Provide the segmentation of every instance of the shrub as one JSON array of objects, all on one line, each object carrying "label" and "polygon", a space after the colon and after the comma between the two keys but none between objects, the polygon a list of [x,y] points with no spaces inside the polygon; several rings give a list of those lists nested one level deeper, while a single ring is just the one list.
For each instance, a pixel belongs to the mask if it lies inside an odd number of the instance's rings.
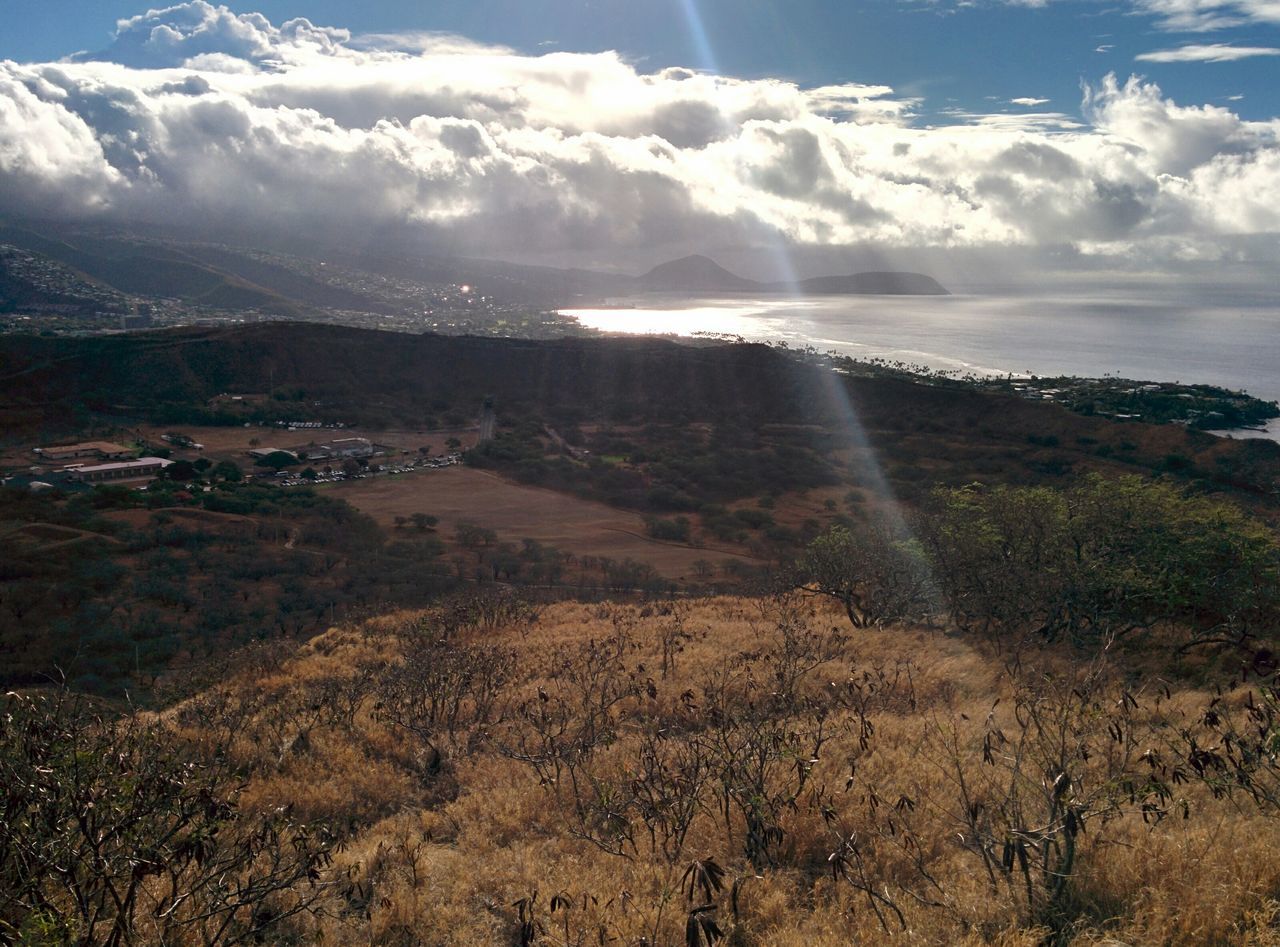
[{"label": "shrub", "polygon": [[0,736],[0,821],[5,831],[0,846],[0,939],[30,942],[34,939],[101,944],[202,942],[224,944],[251,943],[285,927],[289,918],[309,910],[321,890],[313,884],[330,858],[325,837],[281,810],[255,817],[239,810],[241,784],[220,754],[208,757],[188,752],[158,725],[150,726],[131,716],[117,722],[103,717],[83,701],[61,690],[39,697],[8,696]]},{"label": "shrub", "polygon": [[651,537],[659,540],[677,542],[688,542],[691,535],[691,524],[687,517],[680,516],[670,520],[656,517],[645,517],[646,530]]},{"label": "shrub", "polygon": [[794,587],[840,601],[853,627],[860,628],[918,617],[924,613],[928,599],[928,569],[923,550],[918,543],[894,532],[886,524],[873,524],[855,533],[842,526],[834,526],[812,541],[794,568],[788,583]]}]

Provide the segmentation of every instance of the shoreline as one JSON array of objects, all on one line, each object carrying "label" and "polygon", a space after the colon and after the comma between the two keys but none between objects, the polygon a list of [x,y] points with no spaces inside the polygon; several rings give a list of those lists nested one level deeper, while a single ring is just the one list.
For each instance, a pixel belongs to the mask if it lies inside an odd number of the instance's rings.
[{"label": "shoreline", "polygon": [[[1280,415],[1235,427],[1195,427],[1191,421],[1224,406],[1232,412],[1258,404],[1277,406],[1277,401],[1256,397],[1243,389],[1212,383],[1151,380],[1117,375],[1054,374],[984,368],[938,369],[925,363],[843,353],[833,348],[820,354],[812,344],[806,351],[839,367],[840,361],[874,374],[895,375],[925,383],[947,383],[1001,391],[1036,400],[1051,400],[1079,413],[1096,413],[1121,421],[1181,425],[1219,437],[1235,439],[1266,439],[1280,442]],[[608,337],[663,338],[682,343],[754,343],[804,353],[794,341],[774,335],[751,335],[735,332],[656,326],[648,332],[590,326],[579,318],[587,312],[609,312],[623,309],[629,313],[655,312],[670,316],[671,310],[645,310],[632,307],[613,307],[589,310],[569,309],[556,312]],[[1072,394],[1093,395],[1094,403],[1107,401],[1113,410],[1082,410],[1071,402]],[[1165,400],[1165,417],[1150,418],[1148,401]],[[1172,398],[1189,401],[1182,411],[1169,411],[1167,401]],[[944,357],[921,352],[920,357],[940,359]],[[706,306],[676,312],[705,311]],[[1127,396],[1131,404],[1118,403]],[[830,344],[836,340],[815,340]]]}]

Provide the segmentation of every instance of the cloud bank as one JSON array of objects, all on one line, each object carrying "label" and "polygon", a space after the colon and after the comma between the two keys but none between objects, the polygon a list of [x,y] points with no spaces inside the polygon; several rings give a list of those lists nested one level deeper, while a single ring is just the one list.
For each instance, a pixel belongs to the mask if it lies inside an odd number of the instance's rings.
[{"label": "cloud bank", "polygon": [[1280,55],[1280,48],[1268,47],[1248,47],[1219,44],[1198,45],[1194,44],[1180,47],[1143,53],[1136,56],[1135,60],[1162,63],[1187,62],[1230,62],[1250,58]]},{"label": "cloud bank", "polygon": [[403,232],[460,253],[626,262],[638,250],[784,245],[801,249],[872,245],[887,248],[1058,248],[1120,260],[1165,261],[1280,256],[1280,121],[1247,122],[1222,107],[1175,104],[1147,81],[1109,77],[1086,89],[1078,122],[1057,113],[968,116],[947,127],[918,127],[913,116],[918,102],[877,84],[804,89],[783,80],[723,78],[677,68],[646,73],[612,53],[524,55],[447,36],[358,37],[296,19],[279,25],[197,0],[122,21],[114,44],[102,54],[53,64],[0,63],[0,212],[94,220],[182,222],[309,234]]},{"label": "cloud bank", "polygon": [[1139,12],[1155,16],[1164,30],[1185,32],[1207,32],[1253,24],[1280,24],[1280,3],[1275,0],[1133,0],[1133,6]]},{"label": "cloud bank", "polygon": [[[1128,0],[1114,8],[1128,11],[1135,15],[1154,18],[1156,27],[1169,32],[1192,32],[1201,33],[1247,26],[1280,24],[1280,0]],[[978,0],[955,0],[940,6],[940,0],[926,0],[926,5],[943,9],[948,13],[978,5]],[[1010,6],[1038,9],[1049,6],[1051,0],[996,0]],[[1114,48],[1110,43],[1097,46],[1095,52],[1104,52]]]}]

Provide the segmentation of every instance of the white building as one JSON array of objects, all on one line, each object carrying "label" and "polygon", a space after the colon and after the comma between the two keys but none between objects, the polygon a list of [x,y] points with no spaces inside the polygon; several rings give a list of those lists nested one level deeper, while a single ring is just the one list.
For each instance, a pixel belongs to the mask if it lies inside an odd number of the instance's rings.
[{"label": "white building", "polygon": [[84,482],[103,482],[117,480],[153,478],[174,462],[169,460],[155,457],[144,457],[133,461],[76,467],[66,471],[72,478]]}]

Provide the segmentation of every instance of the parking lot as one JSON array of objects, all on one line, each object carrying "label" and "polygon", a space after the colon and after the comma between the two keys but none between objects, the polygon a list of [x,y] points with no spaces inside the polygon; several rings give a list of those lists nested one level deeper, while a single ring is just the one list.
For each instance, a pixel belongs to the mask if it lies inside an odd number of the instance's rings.
[{"label": "parking lot", "polygon": [[388,477],[433,470],[437,470],[461,464],[461,455],[454,453],[437,458],[417,460],[411,463],[397,462],[379,463],[377,457],[371,459],[368,466],[355,473],[348,473],[336,470],[330,473],[317,470],[314,478],[301,476],[298,471],[281,471],[275,474],[262,474],[258,476],[271,478],[275,482],[284,486],[310,486],[320,484],[337,483],[381,477]]}]

